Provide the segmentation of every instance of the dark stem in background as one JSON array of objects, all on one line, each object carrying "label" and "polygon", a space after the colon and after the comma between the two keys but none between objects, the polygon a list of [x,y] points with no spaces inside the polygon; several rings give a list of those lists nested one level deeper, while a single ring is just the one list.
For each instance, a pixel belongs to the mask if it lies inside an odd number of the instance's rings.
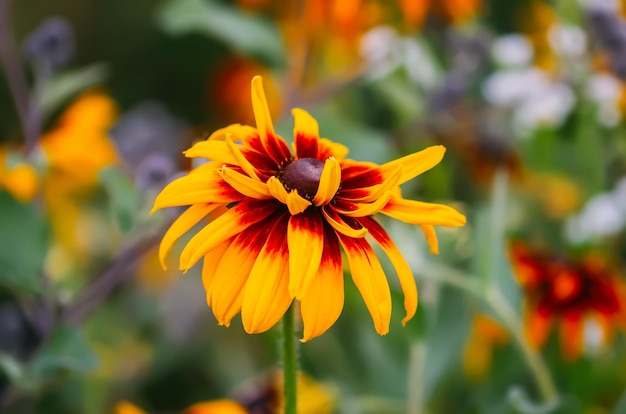
[{"label": "dark stem in background", "polygon": [[12,26],[10,23],[10,4],[11,0],[0,0],[0,62],[16,107],[17,113],[21,124],[26,146],[26,151],[29,152],[35,147],[39,133],[38,129],[40,121],[38,119],[34,123],[32,119],[40,111],[32,111],[29,88],[28,84],[12,31]]},{"label": "dark stem in background", "polygon": [[[78,324],[82,321],[102,303],[116,288],[127,280],[132,275],[138,263],[143,257],[147,253],[158,244],[164,234],[164,228],[144,236],[118,253],[114,259],[105,267],[89,286],[86,287],[78,299],[71,305],[67,307],[61,316],[61,323],[74,324]],[[168,228],[170,223],[168,220],[167,226]]]}]

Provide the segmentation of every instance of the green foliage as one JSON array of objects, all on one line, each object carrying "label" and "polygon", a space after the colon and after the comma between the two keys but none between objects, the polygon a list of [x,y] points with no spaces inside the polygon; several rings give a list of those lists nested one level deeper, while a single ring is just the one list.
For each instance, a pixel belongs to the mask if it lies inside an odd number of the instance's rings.
[{"label": "green foliage", "polygon": [[161,7],[158,16],[158,21],[161,28],[168,34],[178,36],[194,32],[209,36],[244,54],[254,56],[272,64],[280,64],[284,62],[284,56],[281,39],[276,27],[266,20],[248,14],[238,9],[214,0],[170,0]]},{"label": "green foliage", "polygon": [[4,192],[0,192],[0,227],[2,231],[2,237],[0,237],[0,284],[20,294],[33,294],[39,291],[41,287],[42,267],[47,250],[47,224],[34,205],[20,203]]}]

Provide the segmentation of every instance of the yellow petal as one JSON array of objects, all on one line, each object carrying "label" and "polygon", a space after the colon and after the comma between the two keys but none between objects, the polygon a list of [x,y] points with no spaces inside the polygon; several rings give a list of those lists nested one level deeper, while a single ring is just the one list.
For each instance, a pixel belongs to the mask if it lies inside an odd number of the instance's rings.
[{"label": "yellow petal", "polygon": [[379,212],[388,202],[391,197],[391,193],[392,192],[388,191],[374,201],[370,203],[350,203],[353,208],[354,209],[346,210],[341,209],[337,206],[334,207],[335,211],[348,217],[361,217],[370,216],[375,214]]},{"label": "yellow petal", "polygon": [[341,313],[344,302],[344,280],[341,254],[337,237],[332,230],[325,226],[323,255],[318,271],[301,300],[301,311],[304,329],[302,343],[321,335],[335,323]]},{"label": "yellow petal", "polygon": [[206,226],[191,239],[182,251],[180,259],[180,269],[185,271],[192,267],[197,261],[213,248],[229,238],[239,233],[249,226],[266,218],[276,211],[280,204],[273,202],[263,201],[251,199],[246,199],[238,204],[210,223]]},{"label": "yellow petal", "polygon": [[221,255],[212,280],[210,296],[211,306],[214,314],[220,325],[229,326],[232,319],[241,310],[244,286],[258,255],[268,236],[271,224],[267,225],[262,222],[252,226],[234,238],[227,249]]},{"label": "yellow petal", "polygon": [[204,257],[202,271],[202,280],[204,288],[205,288],[207,304],[210,307],[212,307],[211,297],[212,285],[215,273],[221,257],[226,249],[228,248],[231,243],[231,239],[228,239],[207,253]]},{"label": "yellow petal", "polygon": [[289,252],[289,295],[297,299],[301,299],[309,287],[318,270],[322,256],[322,252],[324,243],[323,238],[323,222],[317,211],[309,211],[296,215],[292,215],[289,221],[288,232],[287,236]]},{"label": "yellow petal", "polygon": [[294,191],[289,192],[286,199],[287,203],[286,204],[289,210],[290,214],[295,215],[299,214],[305,211],[312,203],[301,196],[300,196],[296,190],[292,190]]},{"label": "yellow petal", "polygon": [[258,131],[263,142],[266,142],[268,133],[273,135],[275,134],[267,102],[262,83],[262,78],[259,76],[255,76],[252,80],[252,90],[251,90],[253,110]]},{"label": "yellow petal", "polygon": [[349,148],[342,144],[334,142],[326,138],[320,138],[318,142],[319,147],[318,152],[318,159],[324,160],[331,156],[340,161],[344,160],[349,152]]},{"label": "yellow petal", "polygon": [[270,177],[267,181],[266,184],[270,193],[272,194],[272,196],[282,203],[286,205],[287,203],[288,192],[278,178],[274,177]]},{"label": "yellow petal", "polygon": [[248,161],[242,153],[238,145],[234,143],[230,134],[226,134],[225,141],[227,146],[231,154],[236,161],[236,165],[239,165],[248,176],[256,180],[260,181],[255,169],[252,164]]},{"label": "yellow petal", "polygon": [[267,156],[273,160],[278,168],[282,168],[289,162],[292,157],[289,148],[283,139],[275,134],[268,106],[263,88],[261,76],[255,76],[252,81],[252,104],[258,132],[261,143],[265,151]]},{"label": "yellow petal", "polygon": [[420,226],[425,236],[428,245],[430,250],[429,250],[431,254],[438,255],[439,252],[438,241],[436,233],[434,226],[425,224]]},{"label": "yellow petal", "polygon": [[330,157],[325,162],[320,179],[319,188],[313,200],[314,205],[319,207],[330,202],[337,192],[341,183],[341,170],[339,162],[334,157]]},{"label": "yellow petal", "polygon": [[212,168],[210,169],[197,169],[183,177],[177,179],[168,184],[156,197],[151,213],[163,208],[195,204],[225,204],[239,200],[243,197],[231,187],[224,182],[217,169]]},{"label": "yellow petal", "polygon": [[298,108],[294,108],[292,111],[295,123],[293,132],[294,136],[294,151],[297,158],[318,158],[319,127],[317,121],[305,110]]},{"label": "yellow petal", "polygon": [[379,223],[370,217],[364,217],[358,220],[363,226],[367,226],[369,233],[381,247],[390,260],[396,271],[404,296],[404,306],[406,311],[406,315],[402,322],[403,326],[414,316],[418,305],[418,296],[417,287],[411,269],[402,254],[393,241]]},{"label": "yellow petal", "polygon": [[399,181],[398,185],[402,184],[412,179],[435,166],[442,160],[445,153],[445,147],[440,145],[429,147],[421,151],[403,157],[382,165],[379,167],[382,173],[388,173],[401,165],[402,167],[402,176]]},{"label": "yellow petal", "polygon": [[220,205],[218,204],[197,204],[191,206],[175,220],[164,235],[159,248],[159,258],[162,268],[166,271],[166,257],[173,246],[180,237],[198,223],[212,211]]},{"label": "yellow petal", "polygon": [[232,155],[225,142],[216,140],[210,141],[205,140],[196,143],[190,148],[182,153],[188,158],[205,158],[221,163],[234,165],[238,165],[237,160]]},{"label": "yellow petal", "polygon": [[[400,178],[402,170],[401,166],[399,166],[380,184],[368,187],[356,189],[351,191],[343,191],[338,194],[338,199],[345,199],[354,202],[366,202],[368,203],[377,200],[387,192],[396,190]],[[367,195],[354,196],[350,194],[355,192],[357,193],[355,194],[364,193]]]},{"label": "yellow petal", "polygon": [[278,219],[250,272],[249,277],[244,289],[241,316],[245,331],[249,333],[260,333],[268,330],[280,320],[292,302],[288,289],[289,277],[289,270],[287,240],[287,221],[289,216],[287,215]]},{"label": "yellow petal", "polygon": [[257,199],[264,200],[273,198],[266,184],[242,174],[230,168],[223,166],[220,172],[221,177],[238,192],[246,196]]},{"label": "yellow petal", "polygon": [[460,226],[464,225],[466,221],[466,217],[451,207],[439,204],[421,202],[413,200],[407,200],[395,195],[393,195],[387,204],[380,212],[396,219],[411,224],[423,224],[447,226]]},{"label": "yellow petal", "polygon": [[323,207],[322,212],[326,220],[336,231],[349,237],[358,238],[366,237],[367,232],[366,228],[355,229],[347,224],[340,215],[335,212],[332,208]]},{"label": "yellow petal", "polygon": [[207,139],[209,141],[214,140],[218,141],[225,140],[227,134],[232,135],[235,141],[247,142],[254,137],[258,135],[256,128],[247,125],[243,125],[236,123],[238,124],[232,124],[224,128],[219,129],[212,133]]},{"label": "yellow petal", "polygon": [[300,196],[295,189],[288,193],[278,178],[274,177],[270,177],[266,183],[269,191],[273,197],[288,207],[290,214],[295,215],[302,213],[311,205],[311,202]]},{"label": "yellow petal", "polygon": [[352,278],[364,301],[373,320],[376,331],[382,336],[388,333],[392,307],[390,289],[379,261],[371,247],[365,239],[356,239],[347,237],[338,233],[339,239],[347,257]]}]

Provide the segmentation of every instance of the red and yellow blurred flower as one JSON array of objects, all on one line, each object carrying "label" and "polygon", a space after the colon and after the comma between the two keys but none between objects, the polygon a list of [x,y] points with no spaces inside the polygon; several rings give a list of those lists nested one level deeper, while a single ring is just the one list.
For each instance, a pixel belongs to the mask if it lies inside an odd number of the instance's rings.
[{"label": "red and yellow blurred flower", "polygon": [[172,225],[163,238],[160,250],[162,262],[176,241],[211,212],[225,205],[229,208],[190,239],[181,254],[180,269],[186,271],[204,258],[202,273],[208,303],[220,325],[228,326],[234,316],[241,312],[244,329],[249,333],[265,332],[277,323],[295,299],[300,301],[305,341],[320,335],[332,326],[341,313],[344,301],[343,273],[341,247],[346,254],[353,280],[360,292],[371,315],[377,332],[382,335],[388,332],[391,315],[391,294],[383,269],[371,245],[364,237],[368,234],[380,245],[395,267],[405,297],[406,323],[415,313],[418,299],[415,281],[408,265],[397,247],[373,215],[379,213],[422,227],[433,252],[438,250],[434,225],[461,226],[467,219],[449,206],[403,199],[400,185],[438,164],[446,151],[439,145],[382,165],[346,159],[348,148],[319,136],[318,124],[305,110],[295,108],[294,155],[282,138],[274,131],[260,77],[252,80],[252,104],[257,127],[236,124],[217,131],[185,152],[186,157],[212,160],[169,184],[156,198],[153,211],[172,206],[190,206]]},{"label": "red and yellow blurred flower", "polygon": [[602,331],[601,346],[609,344],[616,329],[624,329],[626,319],[626,291],[624,281],[599,255],[591,253],[576,259],[554,257],[545,252],[532,249],[523,242],[518,241],[511,244],[510,253],[518,281],[525,290],[526,302],[526,335],[530,344],[536,347],[540,347],[545,344],[553,324],[559,324],[560,345],[565,359],[572,360],[578,358],[584,350],[584,328],[586,323],[596,323]]}]

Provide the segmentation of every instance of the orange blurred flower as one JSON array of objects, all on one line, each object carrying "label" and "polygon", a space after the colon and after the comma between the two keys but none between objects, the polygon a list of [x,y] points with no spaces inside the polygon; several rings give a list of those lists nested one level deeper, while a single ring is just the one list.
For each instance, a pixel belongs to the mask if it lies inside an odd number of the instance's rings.
[{"label": "orange blurred flower", "polygon": [[250,124],[255,120],[249,110],[250,79],[259,73],[265,80],[265,87],[269,100],[269,109],[272,116],[277,117],[282,109],[281,92],[268,68],[252,59],[240,57],[234,57],[221,61],[215,71],[209,76],[206,91],[206,96],[212,112],[216,113],[225,123],[239,122]]},{"label": "orange blurred flower", "polygon": [[544,0],[531,0],[525,4],[519,15],[519,25],[521,32],[527,36],[534,48],[534,61],[536,66],[549,71],[556,68],[557,64],[556,58],[549,41],[549,31],[553,24],[557,22],[556,14],[552,7]]},{"label": "orange blurred flower", "polygon": [[11,150],[8,146],[4,145],[0,147],[0,189],[4,189],[8,192],[17,200],[24,203],[33,200],[39,189],[39,178],[34,167],[22,160],[12,160],[12,154]]},{"label": "orange blurred flower", "polygon": [[88,197],[98,187],[100,171],[118,162],[118,156],[113,142],[108,133],[108,129],[112,126],[117,112],[115,104],[111,98],[101,92],[88,92],[78,97],[61,116],[54,128],[40,138],[40,144],[47,161],[47,167],[43,180],[44,197],[56,244],[51,250],[48,262],[52,275],[60,274],[51,267],[67,270],[71,268],[75,261],[84,261],[89,255],[90,249],[99,248],[102,243],[111,243],[110,239],[104,236],[108,232],[92,231],[97,228],[102,229],[104,224],[95,212],[88,209]]},{"label": "orange blurred flower", "polygon": [[234,401],[225,399],[215,400],[207,402],[202,402],[194,404],[182,412],[184,414],[245,414],[249,412],[240,404]]},{"label": "orange blurred flower", "polygon": [[116,404],[110,414],[147,414],[147,413],[133,404],[127,401],[121,401]]},{"label": "orange blurred flower", "polygon": [[576,212],[580,206],[582,201],[581,191],[576,182],[565,175],[554,173],[528,173],[524,182],[524,188],[530,196],[534,198],[540,203],[548,217],[555,219],[562,219]]},{"label": "orange blurred flower", "polygon": [[48,168],[45,179],[45,184],[48,198],[56,196],[59,192],[68,193],[80,192],[94,188],[98,182],[98,174],[104,168],[114,164],[119,160],[113,143],[107,132],[114,122],[116,114],[116,107],[112,99],[102,93],[90,92],[81,96],[66,110],[57,123],[55,128],[41,137],[40,143],[48,163]]},{"label": "orange blurred flower", "polygon": [[490,370],[492,363],[493,348],[497,346],[503,346],[509,342],[509,335],[507,331],[495,321],[491,318],[483,314],[477,314],[473,320],[470,335],[464,349],[462,362],[465,374],[469,378],[478,381],[485,379]]},{"label": "orange blurred flower", "polygon": [[565,359],[572,360],[578,358],[585,348],[584,328],[587,323],[596,323],[601,331],[600,345],[605,346],[610,343],[615,330],[623,328],[626,315],[625,288],[624,281],[604,259],[595,253],[591,252],[579,258],[557,257],[543,251],[532,249],[523,242],[518,241],[511,243],[510,254],[518,281],[525,291],[526,303],[526,335],[530,344],[538,348],[545,344],[553,324],[559,325],[560,344]]}]

